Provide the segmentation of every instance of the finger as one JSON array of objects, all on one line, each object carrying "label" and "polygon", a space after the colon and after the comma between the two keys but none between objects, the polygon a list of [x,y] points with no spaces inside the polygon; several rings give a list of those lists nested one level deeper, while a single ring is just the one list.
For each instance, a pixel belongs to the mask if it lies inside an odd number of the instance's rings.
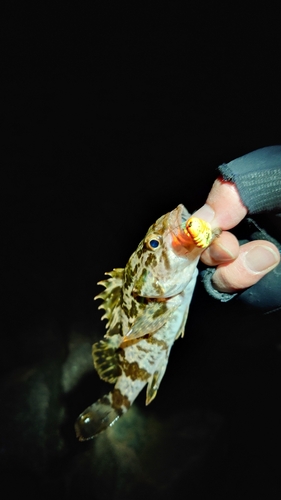
[{"label": "finger", "polygon": [[247,214],[247,209],[243,204],[235,184],[224,180],[220,178],[217,178],[214,183],[206,201],[206,204],[193,214],[198,217],[211,223],[212,228],[216,228],[218,227],[224,230],[230,229],[237,225]]},{"label": "finger", "polygon": [[280,260],[280,255],[278,249],[272,243],[261,240],[256,240],[241,246],[239,256],[233,261],[229,263],[225,263],[218,266],[215,272],[212,280],[214,288],[222,292],[232,293],[253,285],[258,282],[261,278],[279,264]]},{"label": "finger", "polygon": [[236,237],[231,233],[227,231],[223,231],[219,237],[214,240],[210,247],[209,247],[202,253],[201,257],[201,261],[208,266],[214,266],[222,263],[229,262],[237,258],[239,254],[239,243]]}]

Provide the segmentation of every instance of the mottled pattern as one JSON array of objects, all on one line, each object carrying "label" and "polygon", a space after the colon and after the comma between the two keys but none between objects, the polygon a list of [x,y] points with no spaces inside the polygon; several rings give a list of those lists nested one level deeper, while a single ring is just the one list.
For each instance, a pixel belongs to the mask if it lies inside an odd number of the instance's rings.
[{"label": "mottled pattern", "polygon": [[[183,205],[179,205],[176,209],[157,220],[149,229],[146,235],[130,258],[125,269],[115,269],[108,274],[109,278],[99,283],[106,288],[96,297],[104,302],[98,307],[105,310],[103,318],[107,320],[105,338],[93,345],[93,357],[95,368],[102,379],[115,385],[111,392],[86,409],[78,418],[76,424],[76,434],[80,440],[90,439],[114,423],[131,405],[147,383],[146,404],[150,403],[155,397],[165,372],[171,347],[176,339],[183,335],[189,307],[197,277],[197,265],[202,249],[203,234],[196,238],[194,231],[190,234],[187,227],[187,220],[191,229],[190,216]],[[197,219],[196,224],[209,230],[205,240],[211,243],[213,238],[210,234],[210,226]]]}]

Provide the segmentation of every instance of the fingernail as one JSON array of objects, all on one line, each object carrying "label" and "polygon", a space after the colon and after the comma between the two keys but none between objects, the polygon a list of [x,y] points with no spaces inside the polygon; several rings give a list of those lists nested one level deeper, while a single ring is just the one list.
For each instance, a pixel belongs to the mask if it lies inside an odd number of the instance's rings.
[{"label": "fingernail", "polygon": [[193,214],[192,215],[202,219],[206,221],[206,222],[210,222],[214,219],[215,213],[213,209],[207,204],[204,204],[200,209]]},{"label": "fingernail", "polygon": [[235,256],[230,250],[220,243],[216,241],[215,244],[210,247],[211,255],[213,259],[218,261],[219,262],[227,262],[231,260],[234,260]]},{"label": "fingernail", "polygon": [[258,272],[265,271],[273,266],[278,263],[279,257],[274,250],[266,246],[257,245],[248,252],[245,256],[245,262],[247,266],[251,271]]}]

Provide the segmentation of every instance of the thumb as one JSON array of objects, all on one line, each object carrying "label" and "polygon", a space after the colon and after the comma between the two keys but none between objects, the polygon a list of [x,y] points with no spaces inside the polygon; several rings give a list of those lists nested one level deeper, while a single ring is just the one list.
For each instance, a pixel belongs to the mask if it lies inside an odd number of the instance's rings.
[{"label": "thumb", "polygon": [[278,250],[275,245],[267,241],[261,240],[257,240],[241,245],[238,257],[233,261],[224,263],[218,266],[213,276],[212,281],[214,288],[221,292],[232,293],[251,286],[257,283],[260,279],[277,266],[280,261],[280,255]]}]

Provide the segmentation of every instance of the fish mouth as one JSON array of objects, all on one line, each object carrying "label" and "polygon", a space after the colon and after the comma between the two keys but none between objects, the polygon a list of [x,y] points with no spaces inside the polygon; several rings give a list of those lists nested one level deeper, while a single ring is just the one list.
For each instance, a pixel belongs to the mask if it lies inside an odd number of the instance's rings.
[{"label": "fish mouth", "polygon": [[185,241],[187,239],[186,235],[183,230],[186,222],[191,216],[183,204],[179,204],[170,214],[168,222],[169,229],[172,231],[173,235],[181,241]]},{"label": "fish mouth", "polygon": [[179,256],[183,257],[187,257],[187,254],[190,254],[193,250],[197,248],[194,242],[187,232],[184,231],[185,224],[191,215],[187,210],[183,204],[179,204],[170,214],[169,221],[168,223],[171,230],[172,237],[172,241],[171,243],[173,251]]},{"label": "fish mouth", "polygon": [[170,216],[169,225],[174,229],[178,228],[182,228],[184,224],[191,216],[183,204],[179,204],[171,213]]}]

